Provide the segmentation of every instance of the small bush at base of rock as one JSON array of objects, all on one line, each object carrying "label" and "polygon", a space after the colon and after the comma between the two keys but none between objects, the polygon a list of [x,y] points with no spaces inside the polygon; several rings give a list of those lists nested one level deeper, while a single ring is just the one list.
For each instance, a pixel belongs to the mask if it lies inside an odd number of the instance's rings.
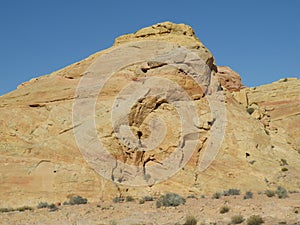
[{"label": "small bush at base of rock", "polygon": [[265,193],[268,197],[272,197],[275,196],[275,191],[270,190],[266,190]]},{"label": "small bush at base of rock", "polygon": [[197,219],[193,216],[187,216],[184,224],[182,225],[197,225]]},{"label": "small bush at base of rock", "polygon": [[277,188],[276,193],[278,197],[278,198],[282,199],[283,198],[287,198],[288,197],[288,193],[286,189],[280,186],[278,187]]},{"label": "small bush at base of rock", "polygon": [[86,204],[87,204],[87,199],[80,196],[74,196],[72,197],[71,198],[69,202],[70,205]]},{"label": "small bush at base of rock", "polygon": [[247,191],[244,196],[244,199],[252,199],[253,197],[253,193],[251,191]]},{"label": "small bush at base of rock", "polygon": [[220,208],[220,213],[223,214],[228,212],[229,211],[229,207],[228,206],[224,206]]},{"label": "small bush at base of rock", "polygon": [[263,223],[264,223],[264,221],[261,216],[257,215],[254,215],[250,216],[247,220],[247,225],[259,225]]},{"label": "small bush at base of rock", "polygon": [[231,223],[229,224],[242,224],[240,223],[244,222],[245,219],[244,219],[242,215],[234,215],[236,216],[232,216],[231,219]]},{"label": "small bush at base of rock", "polygon": [[157,208],[160,208],[161,206],[165,206],[167,207],[172,206],[174,207],[185,203],[187,201],[184,198],[179,195],[175,193],[167,193],[167,194],[162,196],[157,200],[156,204]]}]

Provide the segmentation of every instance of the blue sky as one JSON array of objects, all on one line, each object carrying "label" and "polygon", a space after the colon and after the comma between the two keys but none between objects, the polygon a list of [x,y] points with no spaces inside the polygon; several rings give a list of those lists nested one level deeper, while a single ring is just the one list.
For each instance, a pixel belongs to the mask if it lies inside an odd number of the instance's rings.
[{"label": "blue sky", "polygon": [[114,38],[125,33],[131,33],[143,27],[165,21],[171,21],[177,23],[185,23],[193,27],[198,37],[214,55],[218,65],[228,65],[238,72],[246,86],[256,86],[272,82],[284,77],[300,77],[300,1],[296,0],[251,0],[246,1],[234,0],[205,1],[199,0],[179,0],[167,1],[161,0],[141,1],[112,1],[88,0],[84,1],[70,0],[25,0],[0,0],[0,7],[0,77],[0,95],[15,89],[17,85],[32,78],[47,74],[87,57],[93,53],[106,48],[113,44]]}]

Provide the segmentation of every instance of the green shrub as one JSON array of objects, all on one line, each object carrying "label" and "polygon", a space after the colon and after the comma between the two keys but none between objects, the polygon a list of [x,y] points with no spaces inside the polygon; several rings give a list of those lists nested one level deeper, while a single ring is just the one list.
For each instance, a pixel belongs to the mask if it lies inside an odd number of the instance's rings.
[{"label": "green shrub", "polygon": [[11,212],[16,210],[12,208],[0,208],[0,212],[2,213],[7,212]]},{"label": "green shrub", "polygon": [[57,211],[58,209],[58,207],[54,204],[53,203],[48,206],[50,212]]},{"label": "green shrub", "polygon": [[257,215],[254,215],[250,216],[247,220],[247,225],[259,225],[265,222],[263,220],[261,217],[262,216]]},{"label": "green shrub", "polygon": [[275,191],[271,190],[266,190],[265,193],[268,197],[272,197],[275,196],[276,192],[275,194]]},{"label": "green shrub", "polygon": [[280,164],[281,166],[285,166],[289,164],[287,162],[286,159],[281,159]]},{"label": "green shrub", "polygon": [[125,200],[127,201],[125,202],[133,202],[134,200],[135,199],[131,196],[127,196]]},{"label": "green shrub", "polygon": [[80,196],[74,196],[72,197],[71,198],[69,202],[70,205],[86,204],[87,204],[87,199]]},{"label": "green shrub", "polygon": [[220,199],[222,195],[222,193],[218,192],[217,192],[213,194],[212,197],[214,199]]},{"label": "green shrub", "polygon": [[143,199],[145,201],[154,201],[154,198],[151,196],[144,196]]},{"label": "green shrub", "polygon": [[50,205],[46,202],[40,202],[37,206],[38,209],[43,208],[48,208],[49,206]]},{"label": "green shrub", "polygon": [[244,222],[245,219],[244,219],[242,215],[234,215],[236,216],[232,216],[231,219],[231,224],[242,224],[240,223]]},{"label": "green shrub", "polygon": [[187,198],[195,199],[198,198],[194,195],[191,195],[187,196]]},{"label": "green shrub", "polygon": [[245,110],[251,115],[255,110],[254,108],[250,107]]},{"label": "green shrub", "polygon": [[225,214],[225,213],[229,212],[229,207],[228,206],[224,206],[220,208],[220,212],[221,214]]},{"label": "green shrub", "polygon": [[145,202],[145,200],[144,199],[140,199],[139,202],[139,204],[144,204]]},{"label": "green shrub", "polygon": [[28,206],[23,206],[18,208],[17,207],[16,211],[20,211],[21,212],[25,211],[30,210],[30,211],[34,209],[33,208]]},{"label": "green shrub", "polygon": [[224,197],[225,196],[236,195],[240,195],[240,190],[238,189],[229,189],[223,192]]},{"label": "green shrub", "polygon": [[251,191],[247,191],[244,196],[244,199],[252,199],[253,197],[253,193]]},{"label": "green shrub", "polygon": [[280,170],[283,172],[289,171],[288,170],[288,168],[284,167]]},{"label": "green shrub", "polygon": [[187,216],[184,224],[182,225],[197,225],[197,219],[193,216]]},{"label": "green shrub", "polygon": [[125,199],[121,197],[116,197],[114,198],[113,199],[114,204],[115,203],[124,202]]},{"label": "green shrub", "polygon": [[157,200],[156,204],[157,208],[160,208],[161,206],[165,206],[167,207],[172,206],[174,207],[185,203],[187,201],[184,198],[177,194],[173,193],[167,193],[167,194],[162,196]]},{"label": "green shrub", "polygon": [[278,197],[278,198],[282,199],[283,198],[287,198],[288,197],[288,193],[286,189],[280,186],[278,187],[277,188],[276,193]]}]

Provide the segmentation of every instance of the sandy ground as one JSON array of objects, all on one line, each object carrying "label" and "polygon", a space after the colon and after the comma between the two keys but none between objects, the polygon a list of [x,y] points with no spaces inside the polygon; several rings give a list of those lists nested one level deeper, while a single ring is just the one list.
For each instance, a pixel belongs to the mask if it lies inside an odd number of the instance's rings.
[{"label": "sandy ground", "polygon": [[[211,224],[226,225],[231,221],[231,217],[235,215],[241,215],[246,219],[252,215],[260,215],[266,223],[263,224],[300,224],[300,193],[289,194],[289,198],[283,199],[279,199],[275,196],[270,198],[264,195],[254,194],[253,198],[244,200],[243,195],[235,196],[223,196],[219,199],[213,199],[209,196],[202,198],[188,198],[185,204],[175,207],[167,207],[157,208],[155,201],[139,204],[139,199],[133,202],[113,203],[114,202],[89,203],[85,205],[61,205],[57,211],[49,212],[49,209],[35,209],[31,211],[0,213],[0,224],[38,224],[42,225],[51,224],[81,225],[86,224],[122,224],[126,225],[141,224],[183,224],[188,216],[193,216],[198,220],[198,224]],[[220,208],[224,206],[229,206],[229,211],[221,215]],[[246,224],[245,220],[242,224]]]}]

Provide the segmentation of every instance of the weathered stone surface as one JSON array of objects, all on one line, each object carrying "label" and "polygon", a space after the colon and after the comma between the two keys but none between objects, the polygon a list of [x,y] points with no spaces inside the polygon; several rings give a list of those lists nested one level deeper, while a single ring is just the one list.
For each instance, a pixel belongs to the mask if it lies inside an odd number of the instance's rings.
[{"label": "weathered stone surface", "polygon": [[[144,196],[149,195],[157,196],[161,193],[171,191],[186,195],[194,194],[210,193],[230,188],[255,191],[282,185],[292,190],[300,190],[300,183],[299,124],[300,114],[299,103],[300,81],[296,79],[288,79],[255,88],[242,88],[239,77],[233,75],[234,86],[226,88],[236,92],[215,92],[218,84],[212,80],[216,69],[212,55],[195,36],[193,30],[188,26],[167,22],[148,27],[134,33],[117,38],[113,47],[95,54],[80,62],[76,63],[54,73],[34,79],[20,86],[17,90],[0,97],[0,194],[1,200],[0,207],[27,205],[36,205],[39,201],[56,202],[63,202],[73,195],[80,195],[86,197],[91,201],[106,200],[122,195]],[[159,164],[174,153],[174,159],[188,160],[183,169],[175,163],[170,167],[180,169],[168,179],[144,187],[123,185],[135,175],[150,182],[153,177],[147,176],[146,169]],[[215,160],[203,172],[198,167],[206,153],[215,149],[211,139],[214,130],[219,130],[221,110],[217,107],[213,108],[208,93],[224,95],[224,103],[227,110],[221,119],[226,120],[224,140],[217,131],[216,143],[223,140]],[[100,148],[95,148],[86,155],[79,148],[77,135],[85,128],[90,141],[88,148],[100,140],[116,162],[116,167],[112,170],[103,171],[112,178],[107,179],[97,173],[98,160],[104,164],[106,159],[98,155]],[[83,116],[80,123],[74,123],[74,101],[82,100],[82,113],[88,113],[84,105],[86,100],[90,100],[97,96],[94,106],[95,116]],[[90,89],[85,92],[78,92],[78,83],[89,77],[98,79],[87,80]],[[176,151],[195,144],[195,148],[190,159],[186,157],[186,151]],[[280,159],[286,159],[288,163],[288,172],[281,172]],[[183,113],[196,111],[196,117],[179,114],[177,108],[186,109]],[[129,63],[135,56],[134,51],[147,60]],[[94,91],[99,89],[98,80],[108,78],[100,93]],[[132,103],[130,97],[136,89],[142,95]],[[88,126],[95,119],[96,132],[89,131]],[[139,171],[126,171],[126,165],[133,165]],[[194,125],[187,132],[181,128],[186,124]],[[119,130],[124,130],[124,140],[117,136]],[[165,124],[152,123],[159,117]],[[117,112],[117,121],[112,116],[112,111]],[[158,144],[148,151],[145,146],[151,147],[153,143]],[[115,71],[107,77],[104,73]],[[167,175],[167,170],[157,175]],[[126,130],[126,118],[130,129]],[[189,55],[184,49],[196,54]],[[136,50],[126,51],[134,46]],[[109,179],[114,179],[119,183],[114,183]],[[193,55],[201,60],[195,61]],[[118,67],[120,63],[127,66]]]},{"label": "weathered stone surface", "polygon": [[231,92],[238,91],[246,87],[242,84],[240,75],[234,71],[229,67],[225,66],[218,66],[216,76],[218,80],[221,85],[221,87]]}]

